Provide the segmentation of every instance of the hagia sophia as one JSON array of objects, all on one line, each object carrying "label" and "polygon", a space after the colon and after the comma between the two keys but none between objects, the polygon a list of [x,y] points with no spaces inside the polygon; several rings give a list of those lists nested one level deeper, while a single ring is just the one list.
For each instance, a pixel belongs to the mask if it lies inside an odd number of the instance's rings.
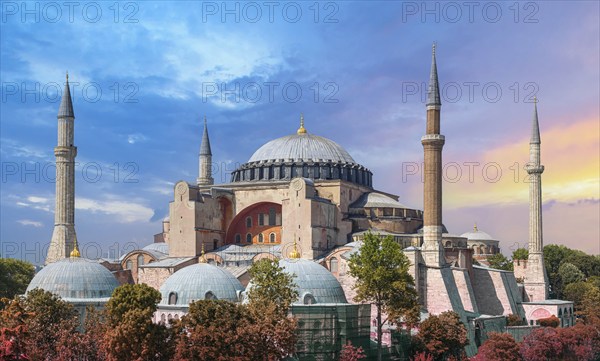
[{"label": "hagia sophia", "polygon": [[[187,312],[189,303],[204,299],[216,299],[244,303],[245,289],[251,281],[248,270],[252,263],[263,258],[277,259],[285,271],[294,275],[299,295],[292,308],[292,313],[301,320],[308,319],[330,320],[306,330],[299,324],[300,340],[297,349],[299,355],[316,355],[333,350],[313,341],[326,336],[336,338],[331,344],[344,345],[346,339],[369,345],[374,307],[354,302],[354,281],[348,273],[350,255],[359,252],[365,232],[394,238],[410,261],[422,308],[422,319],[449,310],[457,312],[469,331],[470,344],[466,352],[473,355],[488,331],[501,331],[506,325],[506,316],[513,313],[532,326],[541,318],[557,315],[565,327],[574,323],[573,302],[548,299],[548,281],[543,261],[541,175],[544,169],[540,159],[540,136],[536,102],[532,124],[528,172],[530,176],[529,259],[515,264],[514,273],[488,267],[486,257],[500,252],[498,240],[477,228],[459,235],[451,234],[442,222],[442,151],[445,139],[441,131],[442,119],[435,48],[434,44],[426,107],[425,135],[421,139],[424,151],[424,210],[404,205],[396,195],[373,189],[373,172],[359,163],[340,145],[332,140],[313,134],[301,115],[298,129],[261,146],[232,173],[229,183],[215,184],[212,175],[212,154],[206,118],[200,143],[198,178],[192,183],[182,180],[175,184],[167,218],[151,244],[115,259],[88,260],[79,255],[74,219],[74,162],[77,152],[74,142],[74,112],[67,80],[58,114],[58,144],[55,150],[57,175],[55,225],[45,267],[35,276],[28,290],[38,287],[54,292],[83,311],[89,303],[101,308],[117,285],[125,283],[146,283],[163,294],[154,318],[157,323],[179,318]],[[344,329],[346,323],[331,320],[353,320],[355,326]],[[388,344],[392,343],[389,326],[383,340]]]}]

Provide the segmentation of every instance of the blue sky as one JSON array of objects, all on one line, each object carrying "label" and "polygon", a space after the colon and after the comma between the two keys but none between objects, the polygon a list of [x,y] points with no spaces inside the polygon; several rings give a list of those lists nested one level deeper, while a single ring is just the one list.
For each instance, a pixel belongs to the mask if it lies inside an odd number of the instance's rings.
[{"label": "blue sky", "polygon": [[181,179],[193,182],[197,174],[197,160],[203,116],[208,118],[217,182],[227,181],[229,172],[267,141],[296,131],[300,112],[304,112],[308,131],[337,141],[359,162],[373,170],[375,188],[398,195],[403,203],[422,209],[422,183],[415,169],[420,169],[425,115],[424,97],[431,59],[431,43],[437,41],[438,67],[442,93],[442,133],[446,135],[444,202],[444,222],[451,233],[460,234],[477,225],[500,240],[505,255],[526,242],[528,213],[524,170],[534,95],[538,97],[542,137],[545,243],[561,243],[593,253],[600,253],[599,152],[599,5],[596,1],[475,2],[185,2],[77,2],[71,9],[63,3],[2,1],[0,51],[3,102],[0,113],[2,178],[0,194],[1,253],[41,261],[52,231],[54,200],[53,148],[56,144],[56,118],[65,72],[69,71],[76,118],[75,142],[78,147],[76,226],[80,243],[90,245],[89,256],[115,249],[128,249],[150,243],[167,212],[173,184]]}]

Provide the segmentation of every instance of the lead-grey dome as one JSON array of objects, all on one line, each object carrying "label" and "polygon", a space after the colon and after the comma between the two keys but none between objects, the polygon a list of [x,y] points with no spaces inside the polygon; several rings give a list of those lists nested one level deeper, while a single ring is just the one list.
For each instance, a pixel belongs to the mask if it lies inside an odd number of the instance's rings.
[{"label": "lead-grey dome", "polygon": [[214,299],[225,300],[235,302],[239,301],[239,295],[243,290],[243,286],[232,274],[225,270],[216,266],[205,263],[198,263],[179,270],[169,277],[163,284],[160,289],[162,297],[160,305],[170,305],[187,306],[194,301],[208,299]]},{"label": "lead-grey dome", "polygon": [[37,288],[49,291],[67,301],[99,299],[108,299],[119,283],[109,270],[95,261],[83,258],[73,257],[57,261],[46,266],[36,274],[30,283],[26,291],[27,292]]},{"label": "lead-grey dome", "polygon": [[281,259],[279,262],[280,267],[284,268],[284,272],[294,275],[294,282],[298,288],[299,298],[293,304],[299,305],[306,304],[318,304],[347,303],[344,292],[340,284],[334,276],[323,266],[313,261],[304,259]]},{"label": "lead-grey dome", "polygon": [[315,181],[324,180],[342,180],[368,187],[372,187],[372,173],[365,167],[357,163],[344,148],[332,140],[319,136],[307,133],[302,125],[297,133],[272,140],[260,147],[250,158],[248,162],[241,165],[231,175],[231,182],[264,181],[287,181],[299,177],[311,179]]},{"label": "lead-grey dome", "polygon": [[332,140],[319,136],[311,134],[294,134],[272,140],[260,147],[250,158],[248,162],[273,161],[279,160],[304,161],[326,161],[339,162],[351,164],[357,164],[354,160],[344,148]]}]

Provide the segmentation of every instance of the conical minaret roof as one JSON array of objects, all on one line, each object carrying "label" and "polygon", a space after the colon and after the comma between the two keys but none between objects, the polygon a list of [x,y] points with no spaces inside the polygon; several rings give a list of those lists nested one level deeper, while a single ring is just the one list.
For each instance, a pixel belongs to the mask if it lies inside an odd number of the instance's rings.
[{"label": "conical minaret roof", "polygon": [[200,155],[212,155],[210,144],[209,135],[208,136],[207,121],[205,116],[204,121],[204,128],[203,135],[200,148]]},{"label": "conical minaret roof", "polygon": [[69,85],[68,78],[68,71],[66,77],[66,81],[61,102],[58,113],[58,118],[74,117],[73,105],[72,102]]},{"label": "conical minaret roof", "polygon": [[427,106],[434,105],[441,106],[441,100],[440,96],[438,78],[436,60],[436,44],[434,43],[432,47],[432,60],[428,90],[427,101]]},{"label": "conical minaret roof", "polygon": [[537,103],[537,98],[534,98],[534,111],[532,123],[532,131],[531,135],[530,144],[540,144],[541,142],[540,135],[538,118]]}]

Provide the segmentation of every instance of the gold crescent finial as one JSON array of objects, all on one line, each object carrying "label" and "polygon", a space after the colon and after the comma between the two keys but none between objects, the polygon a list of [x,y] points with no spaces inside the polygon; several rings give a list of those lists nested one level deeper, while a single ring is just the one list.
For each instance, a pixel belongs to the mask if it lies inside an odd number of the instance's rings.
[{"label": "gold crescent finial", "polygon": [[205,256],[205,247],[204,242],[202,242],[201,249],[201,255],[199,259],[199,263],[207,263]]},{"label": "gold crescent finial", "polygon": [[77,258],[81,257],[80,253],[78,249],[78,245],[76,237],[74,240],[74,249],[71,251],[70,256],[72,258]]},{"label": "gold crescent finial", "polygon": [[476,222],[474,225],[474,232],[478,232],[478,228]]},{"label": "gold crescent finial", "polygon": [[300,126],[298,130],[297,129],[297,134],[301,135],[302,134],[306,134],[307,132],[304,126],[304,118],[303,113],[301,113],[300,120]]},{"label": "gold crescent finial", "polygon": [[291,259],[298,259],[300,258],[300,254],[297,249],[297,245],[296,236],[294,233],[294,242],[293,246],[294,246],[293,250],[290,252],[289,257]]}]

